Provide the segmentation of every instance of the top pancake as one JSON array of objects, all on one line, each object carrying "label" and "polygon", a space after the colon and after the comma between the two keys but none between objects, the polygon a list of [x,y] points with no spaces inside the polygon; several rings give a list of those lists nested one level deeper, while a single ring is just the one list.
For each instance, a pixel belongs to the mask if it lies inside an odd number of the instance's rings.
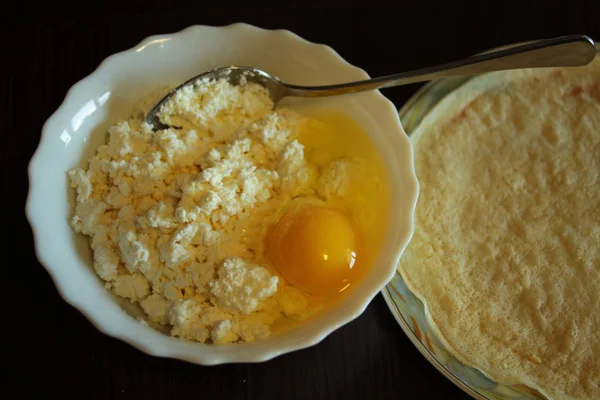
[{"label": "top pancake", "polygon": [[449,350],[464,363],[478,368],[494,380],[509,384],[524,384],[538,390],[551,399],[600,399],[600,62],[598,58],[585,68],[524,70],[487,74],[472,80],[442,100],[420,125],[413,135],[416,169],[421,188],[417,209],[415,234],[400,263],[400,271],[409,287],[425,304],[429,321]]}]

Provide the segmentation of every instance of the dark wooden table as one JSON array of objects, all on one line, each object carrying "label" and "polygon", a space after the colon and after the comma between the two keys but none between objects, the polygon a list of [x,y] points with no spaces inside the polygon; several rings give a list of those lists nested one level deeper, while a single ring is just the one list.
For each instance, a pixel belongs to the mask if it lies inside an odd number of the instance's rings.
[{"label": "dark wooden table", "polygon": [[[600,40],[600,0],[495,1],[375,0],[282,1],[248,0],[244,2],[188,0],[179,4],[155,0],[80,2],[65,7],[52,1],[39,6],[27,1],[11,5],[17,11],[3,10],[0,27],[3,54],[0,70],[0,177],[2,193],[2,256],[9,261],[2,262],[2,327],[9,337],[3,341],[2,380],[24,398],[58,394],[88,399],[203,399],[368,399],[467,398],[428,363],[402,333],[379,294],[361,317],[334,333],[318,345],[265,363],[202,367],[173,360],[152,358],[119,341],[99,333],[83,316],[62,301],[45,271],[35,258],[31,233],[23,212],[28,187],[26,167],[38,143],[42,123],[59,105],[69,87],[88,74],[108,55],[131,47],[148,35],[177,31],[191,24],[221,25],[241,21],[268,28],[287,28],[312,41],[329,44],[350,62],[365,69],[373,76],[434,64],[512,42],[584,32]],[[418,86],[387,89],[384,93],[400,107]]]}]

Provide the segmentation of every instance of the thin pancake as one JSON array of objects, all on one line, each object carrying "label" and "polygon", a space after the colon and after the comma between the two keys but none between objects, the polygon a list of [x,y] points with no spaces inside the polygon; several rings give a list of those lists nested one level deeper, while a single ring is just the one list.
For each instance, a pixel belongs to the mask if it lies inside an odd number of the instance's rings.
[{"label": "thin pancake", "polygon": [[429,321],[443,341],[458,359],[481,370],[493,379],[510,384],[525,384],[540,391],[551,399],[600,399],[600,60],[585,68],[528,70],[490,74],[474,79],[443,100],[420,126],[413,137],[416,156],[416,168],[421,187],[416,220],[416,232],[401,261],[400,271],[409,286],[426,304]]}]

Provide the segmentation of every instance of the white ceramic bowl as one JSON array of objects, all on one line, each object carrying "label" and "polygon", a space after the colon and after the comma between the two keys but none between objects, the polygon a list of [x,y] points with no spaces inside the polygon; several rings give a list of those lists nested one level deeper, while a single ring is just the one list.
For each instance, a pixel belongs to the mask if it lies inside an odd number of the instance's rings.
[{"label": "white ceramic bowl", "polygon": [[255,362],[267,360],[281,354],[316,344],[334,330],[359,316],[373,298],[394,275],[397,263],[413,233],[413,222],[418,186],[413,164],[412,146],[401,126],[394,105],[377,91],[318,100],[317,105],[344,112],[361,125],[381,151],[392,182],[390,226],[380,254],[369,275],[339,304],[290,332],[261,341],[223,346],[200,344],[170,337],[143,325],[123,310],[118,301],[103,285],[93,272],[91,254],[87,238],[74,234],[68,222],[72,214],[74,192],[68,187],[67,170],[82,164],[105,139],[106,129],[115,118],[128,116],[135,102],[159,87],[179,83],[203,71],[223,65],[248,65],[258,67],[289,82],[297,84],[329,84],[369,78],[364,71],[349,64],[329,47],[308,42],[288,31],[280,30],[270,31],[243,24],[221,27],[194,26],[177,33],[150,37],[132,49],[110,56],[91,75],[71,87],[63,103],[44,125],[39,146],[29,165],[30,189],[25,211],[34,232],[37,257],[49,272],[64,299],[79,310],[102,332],[123,340],[149,354],[180,359],[205,365],[233,362]]}]

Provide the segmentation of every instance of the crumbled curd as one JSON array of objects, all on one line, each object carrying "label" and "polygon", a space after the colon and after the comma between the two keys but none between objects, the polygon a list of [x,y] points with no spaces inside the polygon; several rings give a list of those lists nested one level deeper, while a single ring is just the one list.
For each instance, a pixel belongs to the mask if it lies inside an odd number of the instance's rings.
[{"label": "crumbled curd", "polygon": [[273,110],[273,104],[264,88],[255,84],[233,86],[223,80],[211,81],[203,80],[178,92],[160,109],[159,118],[171,128],[155,131],[143,119],[156,99],[152,98],[137,106],[131,118],[114,124],[108,131],[108,140],[89,161],[86,169],[76,168],[69,172],[71,184],[77,191],[75,211],[71,223],[75,231],[89,236],[94,255],[94,270],[115,294],[140,305],[150,322],[170,327],[172,335],[191,340],[221,344],[266,338],[274,324],[283,319],[300,320],[315,312],[320,306],[310,296],[287,283],[273,266],[265,251],[268,229],[278,222],[288,204],[296,197],[313,197],[324,203],[331,198],[343,196],[348,189],[354,161],[342,158],[325,165],[307,161],[304,147],[298,140],[298,130],[311,119],[285,108]]}]

